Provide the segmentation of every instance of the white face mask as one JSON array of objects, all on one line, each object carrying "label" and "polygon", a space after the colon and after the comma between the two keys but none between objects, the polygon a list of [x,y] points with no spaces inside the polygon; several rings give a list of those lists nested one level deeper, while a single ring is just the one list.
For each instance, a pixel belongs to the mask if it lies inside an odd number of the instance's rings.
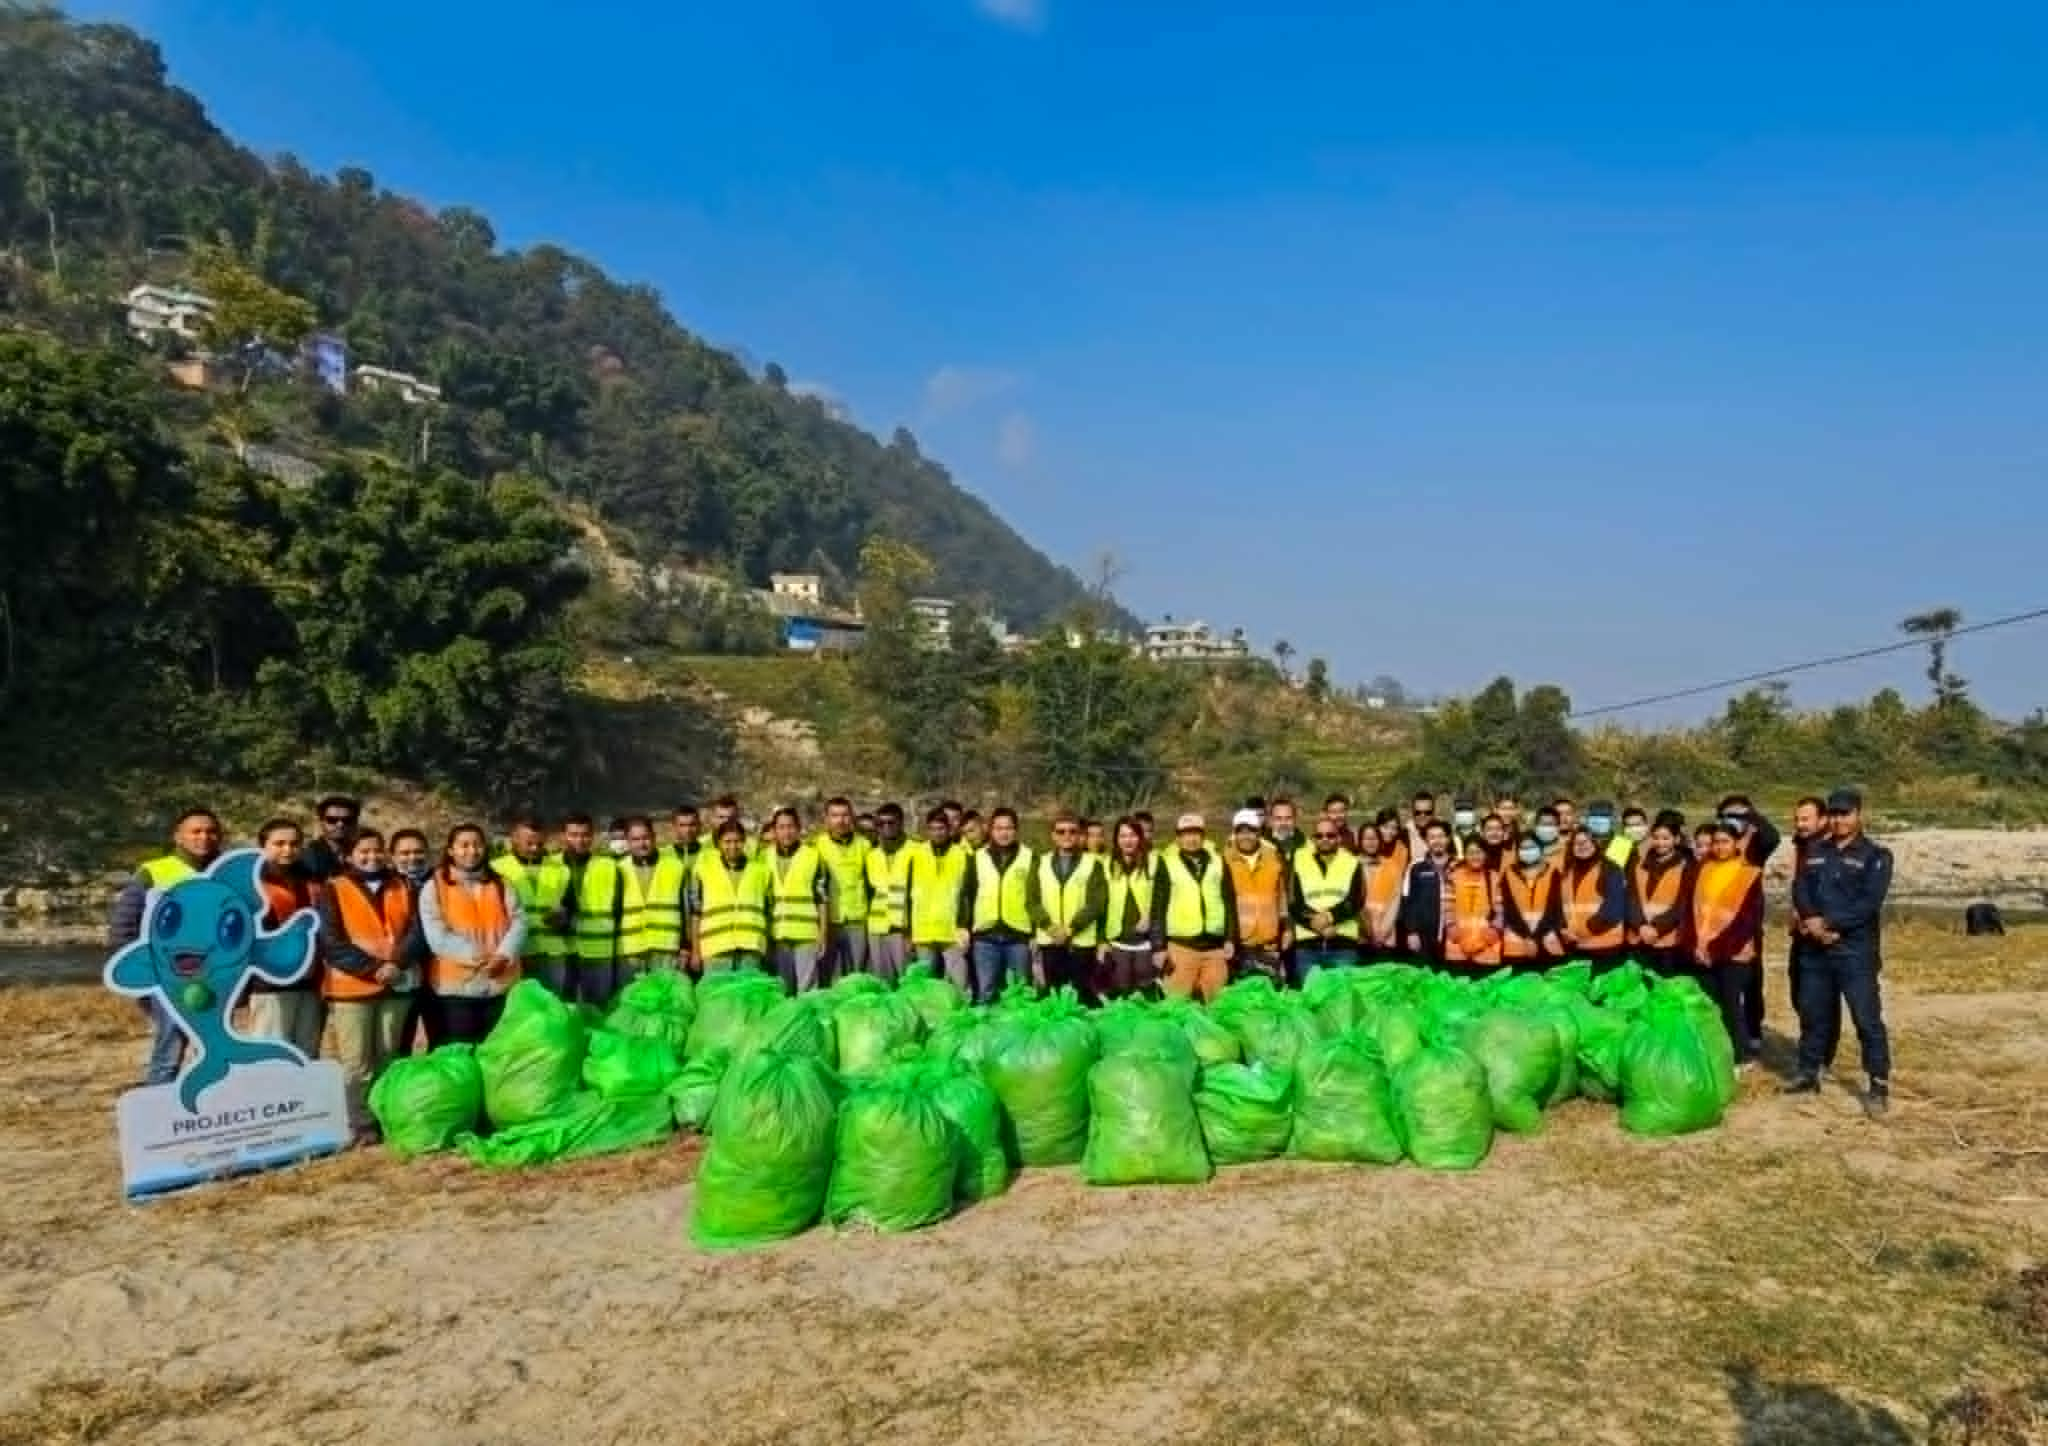
[{"label": "white face mask", "polygon": [[613,839],[608,841],[610,853],[616,857],[624,857],[628,851],[628,845],[624,839]]}]

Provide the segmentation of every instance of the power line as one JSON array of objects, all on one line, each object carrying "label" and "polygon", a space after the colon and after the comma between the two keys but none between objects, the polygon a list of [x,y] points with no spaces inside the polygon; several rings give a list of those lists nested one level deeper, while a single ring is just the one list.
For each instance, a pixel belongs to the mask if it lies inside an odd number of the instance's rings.
[{"label": "power line", "polygon": [[[1574,710],[1568,717],[1575,721],[1716,693],[1801,673],[1927,647],[1934,637],[1920,636],[1822,658],[1799,662],[1717,681],[1590,708]],[[1956,628],[1938,637],[1941,641],[2048,618],[2048,606]]]}]

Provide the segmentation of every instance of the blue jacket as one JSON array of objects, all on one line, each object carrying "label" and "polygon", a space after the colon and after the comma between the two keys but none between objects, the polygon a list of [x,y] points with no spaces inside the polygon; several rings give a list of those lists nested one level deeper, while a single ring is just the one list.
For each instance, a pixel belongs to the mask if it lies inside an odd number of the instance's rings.
[{"label": "blue jacket", "polygon": [[1818,917],[1843,938],[1836,948],[1862,949],[1875,943],[1894,864],[1891,853],[1862,834],[1844,847],[1831,840],[1817,842],[1808,847],[1792,887],[1795,912],[1802,918]]}]

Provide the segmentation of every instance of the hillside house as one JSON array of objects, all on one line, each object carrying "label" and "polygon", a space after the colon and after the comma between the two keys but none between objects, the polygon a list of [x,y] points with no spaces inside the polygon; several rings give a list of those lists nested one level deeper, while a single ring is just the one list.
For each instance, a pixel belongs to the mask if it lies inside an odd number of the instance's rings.
[{"label": "hillside house", "polygon": [[1141,647],[1143,655],[1150,660],[1164,662],[1221,663],[1243,660],[1249,658],[1249,648],[1241,629],[1236,629],[1227,637],[1220,637],[1203,621],[1176,622],[1170,616],[1160,623],[1147,626]]},{"label": "hillside house", "polygon": [[371,365],[359,365],[353,370],[354,387],[363,392],[393,392],[407,405],[421,405],[438,403],[442,396],[440,388],[408,373]]},{"label": "hillside house", "polygon": [[130,289],[125,298],[128,328],[138,339],[147,340],[169,335],[193,342],[198,342],[215,306],[209,297],[187,288],[142,284]]},{"label": "hillside house", "polygon": [[955,605],[951,599],[927,596],[910,598],[909,607],[913,616],[922,623],[926,634],[925,641],[929,646],[951,649]]},{"label": "hillside house", "polygon": [[789,599],[799,604],[811,607],[819,607],[822,603],[822,577],[814,573],[773,573],[770,577],[770,591],[776,597]]}]

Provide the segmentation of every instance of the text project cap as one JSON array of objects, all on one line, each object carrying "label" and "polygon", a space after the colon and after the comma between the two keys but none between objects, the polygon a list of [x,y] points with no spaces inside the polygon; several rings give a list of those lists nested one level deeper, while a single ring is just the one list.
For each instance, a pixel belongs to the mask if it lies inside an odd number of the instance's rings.
[{"label": "text project cap", "polygon": [[1184,813],[1177,819],[1176,832],[1197,831],[1205,831],[1206,827],[1204,817],[1198,813]]},{"label": "text project cap", "polygon": [[[1262,826],[1262,817],[1257,810],[1246,808],[1235,812],[1232,818],[1232,829],[1249,829],[1256,831]],[[1190,815],[1182,817],[1180,828],[1200,827],[1199,816]],[[1188,822],[1190,818],[1197,820],[1193,825]]]},{"label": "text project cap", "polygon": [[1825,809],[1831,813],[1861,812],[1863,799],[1859,791],[1849,788],[1838,788],[1829,794],[1825,802]]}]

